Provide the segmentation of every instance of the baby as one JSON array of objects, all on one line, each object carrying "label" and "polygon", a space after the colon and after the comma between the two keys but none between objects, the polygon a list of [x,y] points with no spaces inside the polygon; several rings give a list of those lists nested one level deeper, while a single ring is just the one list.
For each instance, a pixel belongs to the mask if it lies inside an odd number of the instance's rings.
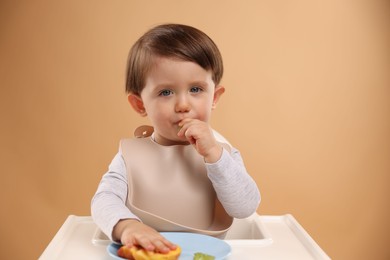
[{"label": "baby", "polygon": [[107,173],[103,176],[91,205],[92,216],[97,224],[109,238],[129,246],[137,245],[147,250],[165,253],[175,249],[175,245],[160,235],[159,231],[177,231],[201,233],[216,236],[223,236],[232,224],[233,218],[246,218],[255,212],[260,202],[260,194],[256,184],[247,172],[238,150],[226,142],[216,139],[217,134],[209,125],[211,114],[226,89],[220,84],[223,73],[222,57],[215,43],[203,32],[190,26],[177,24],[165,24],[154,27],[144,34],[132,47],[129,54],[126,87],[129,102],[133,109],[142,117],[148,117],[152,126],[136,129],[137,138],[125,139],[121,141],[119,150],[110,165]]}]

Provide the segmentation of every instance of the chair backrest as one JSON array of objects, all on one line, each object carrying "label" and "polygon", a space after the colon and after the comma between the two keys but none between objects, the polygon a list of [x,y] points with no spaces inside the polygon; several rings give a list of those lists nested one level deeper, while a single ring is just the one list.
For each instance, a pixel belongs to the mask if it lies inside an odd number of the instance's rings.
[{"label": "chair backrest", "polygon": [[232,146],[227,139],[215,130],[213,128],[213,133],[215,137],[218,142],[225,143],[232,147]]}]

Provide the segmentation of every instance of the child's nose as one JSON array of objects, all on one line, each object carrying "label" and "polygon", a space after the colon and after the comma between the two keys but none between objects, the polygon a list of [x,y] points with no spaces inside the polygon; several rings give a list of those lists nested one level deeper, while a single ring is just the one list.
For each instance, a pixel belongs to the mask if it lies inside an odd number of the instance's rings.
[{"label": "child's nose", "polygon": [[187,98],[182,96],[178,98],[176,103],[175,110],[176,112],[181,113],[190,111],[191,106]]}]

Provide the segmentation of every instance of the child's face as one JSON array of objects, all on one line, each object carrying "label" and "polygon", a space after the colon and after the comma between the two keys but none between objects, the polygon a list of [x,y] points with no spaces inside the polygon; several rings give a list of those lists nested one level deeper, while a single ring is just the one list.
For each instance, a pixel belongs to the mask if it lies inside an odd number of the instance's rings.
[{"label": "child's face", "polygon": [[185,118],[196,119],[209,123],[211,112],[220,96],[225,90],[220,86],[216,87],[213,81],[211,72],[205,70],[196,63],[166,58],[156,58],[154,67],[152,68],[147,77],[145,86],[137,100],[138,104],[136,106],[132,103],[130,95],[129,100],[133,106],[141,115],[148,116],[154,128],[155,138],[157,142],[163,145],[167,145],[187,143],[187,140],[183,137],[179,138],[177,135],[179,128],[178,124]]}]

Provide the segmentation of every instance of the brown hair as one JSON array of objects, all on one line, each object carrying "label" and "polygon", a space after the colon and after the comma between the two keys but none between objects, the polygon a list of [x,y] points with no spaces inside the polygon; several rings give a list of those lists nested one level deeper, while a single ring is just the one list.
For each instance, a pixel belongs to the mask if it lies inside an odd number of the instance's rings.
[{"label": "brown hair", "polygon": [[142,37],[138,39],[131,49],[128,57],[126,87],[126,92],[139,95],[142,91],[145,85],[145,81],[148,73],[153,64],[153,57],[160,56],[160,57],[173,58],[185,61],[190,61],[196,63],[206,70],[211,70],[214,83],[218,86],[223,74],[223,64],[221,55],[215,43],[203,32],[193,27],[179,24],[164,24],[153,28],[145,33]]}]

